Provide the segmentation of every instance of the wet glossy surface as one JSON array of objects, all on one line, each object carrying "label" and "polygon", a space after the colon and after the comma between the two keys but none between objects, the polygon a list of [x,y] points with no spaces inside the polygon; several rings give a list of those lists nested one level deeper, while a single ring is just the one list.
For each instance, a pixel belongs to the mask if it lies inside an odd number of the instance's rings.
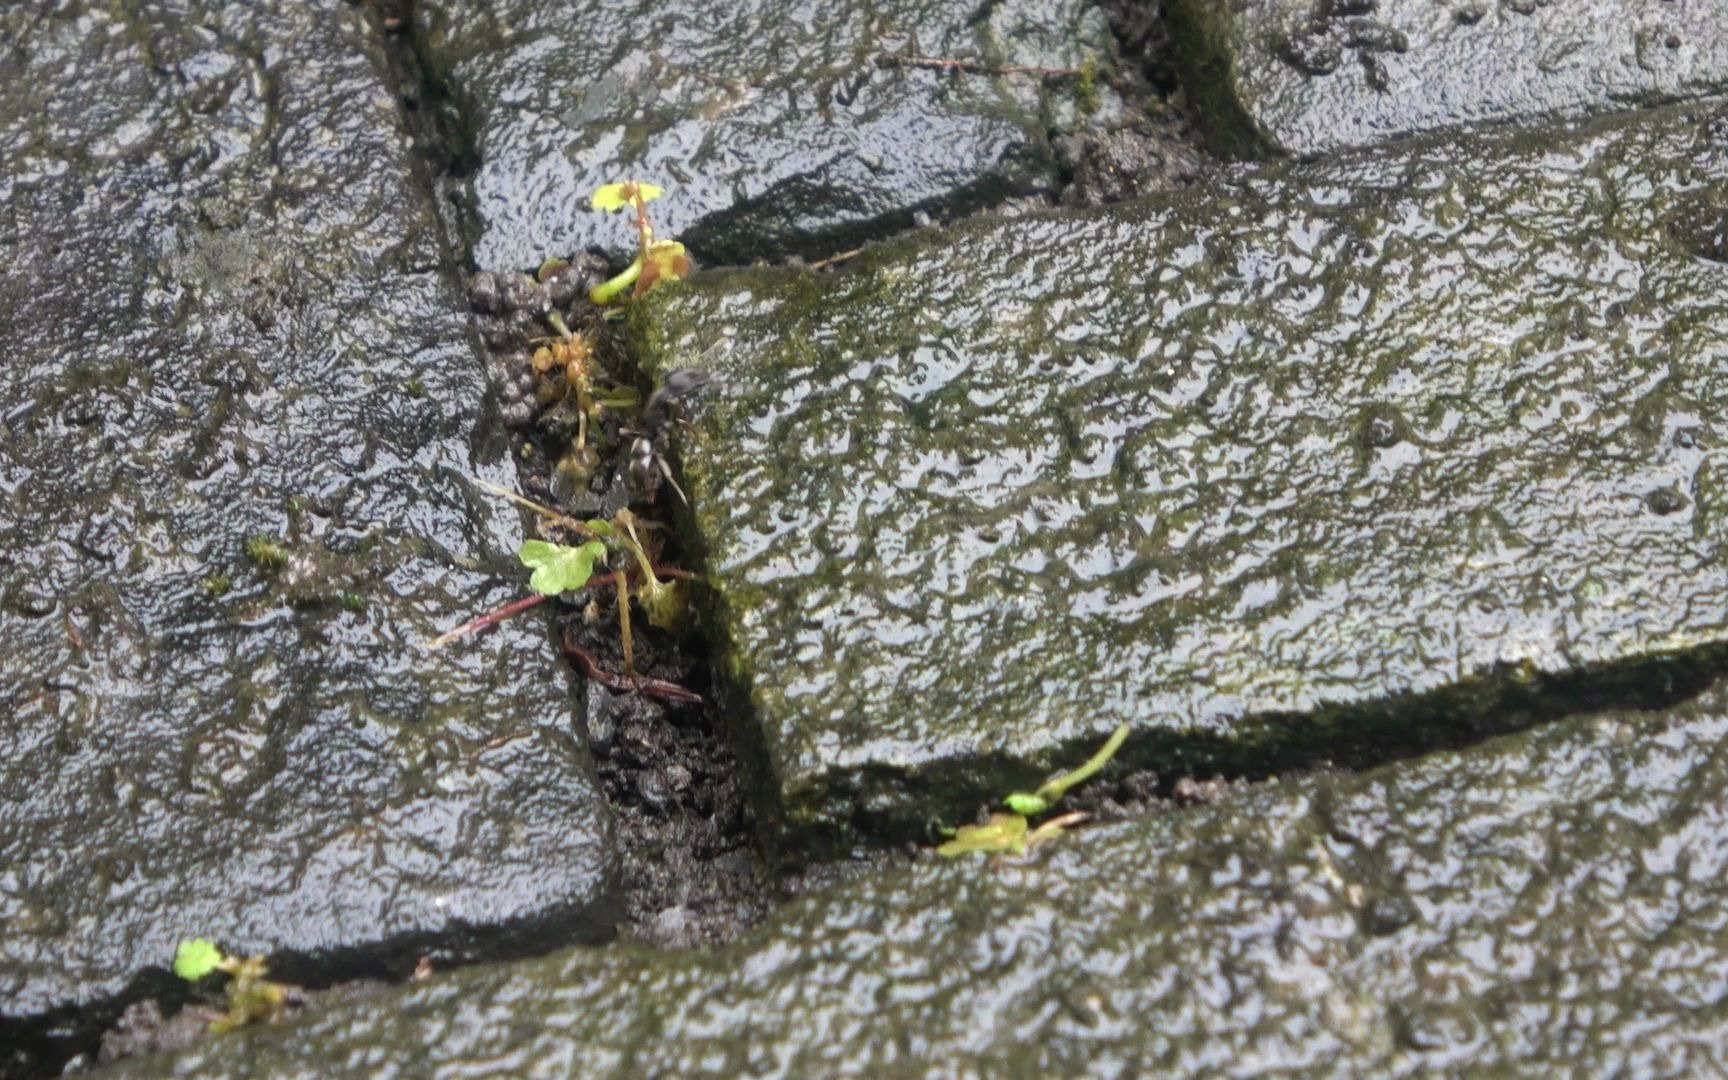
[{"label": "wet glossy surface", "polygon": [[1086,0],[1015,0],[956,4],[917,0],[878,2],[652,0],[606,3],[559,0],[425,0],[417,5],[419,49],[433,78],[448,86],[478,164],[471,191],[479,227],[472,257],[484,269],[533,269],[546,257],[594,247],[628,260],[635,241],[624,219],[589,210],[588,197],[597,186],[632,176],[664,185],[669,195],[653,208],[660,235],[679,238],[703,261],[738,263],[792,253],[828,254],[909,225],[915,212],[958,213],[1014,195],[1055,191],[1060,179],[1050,137],[1080,126],[1074,85],[1046,88],[1037,76],[998,76],[880,67],[883,53],[956,57],[984,64],[1076,68],[1089,53],[1107,58],[1111,41],[1102,15]]},{"label": "wet glossy surface", "polygon": [[1360,775],[1274,784],[1221,805],[1073,833],[1024,859],[992,870],[985,860],[931,861],[794,904],[755,936],[710,954],[582,950],[516,965],[464,971],[390,997],[313,1017],[301,1025],[212,1040],[185,1056],[134,1065],[122,1075],[153,1076],[693,1075],[1241,1075],[1293,1071],[1403,1076],[1458,1070],[1684,1077],[1713,1071],[1728,1046],[1728,692],[1668,713],[1602,714]]},{"label": "wet glossy surface", "polygon": [[1497,121],[1534,123],[1728,91],[1728,6],[1714,0],[1423,0],[1168,0],[1171,17],[1196,104],[1220,147],[1248,156],[1271,152],[1312,155],[1470,123]]},{"label": "wet glossy surface", "polygon": [[1728,277],[1707,243],[1728,172],[1728,119],[1702,109],[1653,114],[1552,140],[1455,141],[1318,168],[1246,170],[1218,189],[1096,212],[973,224],[884,246],[833,277],[775,271],[710,275],[648,304],[632,323],[638,354],[652,371],[702,364],[716,375],[682,455],[731,687],[765,745],[772,795],[796,827],[884,821],[905,831],[1083,758],[1121,721],[1136,729],[1124,755],[1166,770],[1217,760],[1244,769],[1409,735],[1412,723],[1500,724],[1499,689],[1728,642],[1728,592],[1719,419],[1728,396]]},{"label": "wet glossy surface", "polygon": [[[532,618],[439,655],[421,650],[424,639],[518,594],[516,513],[469,497],[458,475],[510,476],[488,441],[481,362],[467,336],[460,294],[441,273],[437,231],[373,37],[350,4],[296,1],[243,5],[99,4],[14,5],[0,16],[0,232],[8,256],[0,270],[0,642],[0,1022],[108,999],[141,972],[166,968],[182,935],[207,935],[234,952],[283,953],[278,970],[311,978],[433,954],[463,956],[606,934],[614,913],[607,821],[586,754],[572,738],[566,681]],[[245,556],[249,536],[280,540],[287,563],[269,572]]]}]

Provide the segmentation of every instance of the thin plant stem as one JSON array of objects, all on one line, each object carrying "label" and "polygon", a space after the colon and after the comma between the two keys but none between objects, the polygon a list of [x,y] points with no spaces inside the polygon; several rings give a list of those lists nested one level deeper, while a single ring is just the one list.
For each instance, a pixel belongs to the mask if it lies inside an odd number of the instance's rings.
[{"label": "thin plant stem", "polygon": [[552,598],[543,594],[536,593],[519,599],[469,621],[446,633],[428,641],[425,646],[429,651],[439,649],[463,637],[503,621],[513,616],[545,602]]}]

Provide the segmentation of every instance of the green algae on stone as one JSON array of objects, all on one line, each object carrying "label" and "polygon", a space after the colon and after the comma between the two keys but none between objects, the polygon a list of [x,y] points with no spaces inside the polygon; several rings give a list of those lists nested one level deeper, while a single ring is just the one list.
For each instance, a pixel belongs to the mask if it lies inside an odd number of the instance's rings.
[{"label": "green algae on stone", "polygon": [[1508,694],[1541,696],[1552,680],[1637,682],[1654,662],[1728,645],[1728,572],[1719,485],[1701,484],[1722,444],[1719,421],[1728,399],[1728,273],[1663,227],[1673,210],[1728,178],[1728,118],[1697,107],[1602,124],[1556,138],[1464,138],[1316,167],[1244,168],[1227,184],[1099,211],[977,222],[880,246],[837,275],[768,270],[704,275],[635,311],[631,333],[651,377],[698,363],[716,376],[681,455],[725,683],[759,742],[770,796],[794,826],[834,830],[858,822],[910,831],[1061,767],[1126,721],[1136,729],[1122,758],[1160,769],[1271,768],[1376,746],[1443,743],[1516,718],[1499,708]]},{"label": "green algae on stone", "polygon": [[1315,155],[1473,123],[1510,121],[1534,124],[1728,91],[1728,6],[1715,0],[1415,0],[1168,0],[1166,5],[1189,93],[1216,147],[1241,157],[1272,153]]},{"label": "green algae on stone", "polygon": [[1671,710],[1584,716],[1492,742],[1348,776],[1323,775],[1269,785],[1210,806],[1080,831],[995,869],[935,859],[795,902],[749,938],[715,951],[668,954],[628,946],[462,970],[372,1000],[121,1068],[119,1076],[412,1076],[551,1072],[588,1077],[764,1075],[1180,1076],[1291,1071],[1360,1076],[1585,1074],[1677,1077],[1713,1073],[1728,1047],[1728,690]]},{"label": "green algae on stone", "polygon": [[484,419],[485,377],[452,276],[443,271],[433,197],[416,185],[418,158],[386,80],[387,62],[360,9],[339,0],[272,4],[169,3],[9,5],[0,14],[0,235],[8,256],[0,266],[0,641],[0,1041],[10,1053],[30,1025],[59,1034],[102,1023],[195,933],[262,954],[294,981],[411,967],[421,953],[480,956],[608,935],[618,910],[607,813],[585,751],[570,739],[568,685],[541,628],[526,622],[434,657],[419,647],[431,635],[514,594],[508,559],[521,530],[515,513],[472,495],[462,475],[509,476]]},{"label": "green algae on stone", "polygon": [[548,255],[604,249],[622,264],[634,253],[615,224],[582,205],[597,186],[630,177],[665,185],[669,197],[655,206],[658,233],[685,242],[701,260],[728,262],[830,252],[911,224],[918,213],[961,213],[1015,196],[1055,192],[1062,182],[1051,138],[1085,124],[1074,90],[1031,75],[985,75],[882,64],[888,54],[958,57],[982,64],[1073,69],[1112,49],[1107,23],[1094,0],[888,0],[740,0],[720,5],[704,0],[423,0],[415,6],[415,45],[431,79],[450,94],[450,126],[473,141],[474,260],[483,267],[528,270]]}]

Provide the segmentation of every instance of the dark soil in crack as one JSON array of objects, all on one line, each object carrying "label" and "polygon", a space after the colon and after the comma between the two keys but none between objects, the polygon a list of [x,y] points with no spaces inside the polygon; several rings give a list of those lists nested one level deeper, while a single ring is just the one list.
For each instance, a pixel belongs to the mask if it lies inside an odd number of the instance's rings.
[{"label": "dark soil in crack", "polygon": [[1102,6],[1115,38],[1117,51],[1110,64],[1111,85],[1127,104],[1127,114],[1121,124],[1058,139],[1056,147],[1067,181],[1058,201],[1065,206],[1096,207],[1159,191],[1177,190],[1199,182],[1218,166],[1190,117],[1171,55],[1171,47],[1159,0],[1105,0]]}]

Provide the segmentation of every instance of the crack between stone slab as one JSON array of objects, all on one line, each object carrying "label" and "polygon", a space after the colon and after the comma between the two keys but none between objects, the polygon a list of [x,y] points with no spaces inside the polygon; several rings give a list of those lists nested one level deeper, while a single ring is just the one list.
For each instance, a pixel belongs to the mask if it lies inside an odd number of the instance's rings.
[{"label": "crack between stone slab", "polygon": [[[404,935],[355,947],[323,951],[285,950],[267,954],[269,977],[305,993],[305,1008],[316,1008],[328,995],[348,999],[409,981],[421,963],[444,956],[438,971],[480,962],[506,961],[542,955],[554,946],[596,943],[567,933],[571,921],[584,921],[578,904],[503,924]],[[71,1065],[73,1072],[96,1066],[103,1041],[129,1007],[152,1000],[168,1018],[192,1003],[209,1000],[165,968],[154,964],[136,972],[121,989],[108,997],[26,1018],[0,1018],[0,1053],[21,1051],[30,1068],[9,1068],[9,1060],[0,1056],[0,1080],[18,1080],[59,1075]]]},{"label": "crack between stone slab", "polygon": [[[1313,772],[1360,772],[1440,751],[1469,749],[1497,736],[1600,713],[1670,708],[1701,695],[1728,673],[1728,645],[1713,644],[1544,675],[1512,667],[1443,690],[1298,713],[1262,714],[1236,722],[1231,736],[1145,732],[1130,737],[1105,777],[1079,790],[1061,806],[1090,811],[1103,820],[1129,819],[1188,803],[1216,801],[1204,792],[1227,796],[1244,787]],[[819,853],[869,838],[875,843],[928,842],[932,817],[950,825],[968,821],[986,805],[1011,790],[1030,790],[1044,777],[1026,762],[986,755],[912,774],[893,769],[859,770],[834,786],[796,822],[782,824],[779,842]],[[1095,740],[1077,742],[1057,752],[1061,761],[1081,761],[1095,749]],[[886,811],[866,811],[874,795]]]},{"label": "crack between stone slab", "polygon": [[[739,793],[729,790],[725,776],[734,753],[729,732],[712,706],[674,714],[638,697],[623,700],[590,680],[578,678],[572,709],[588,730],[579,734],[595,763],[612,818],[626,909],[619,930],[622,935],[645,945],[717,944],[756,924],[784,899],[782,886],[805,872],[803,865],[768,867],[756,850],[757,834]],[[488,275],[475,267],[472,254],[480,226],[465,196],[465,182],[478,166],[463,104],[452,89],[437,82],[412,30],[413,0],[383,0],[388,10],[374,10],[375,27],[389,54],[394,91],[405,123],[413,133],[438,203],[445,243],[446,274],[471,281]],[[529,425],[527,433],[507,417],[501,427],[513,450],[535,450],[533,457],[514,452],[521,489],[540,502],[559,503],[547,488],[547,464],[560,452]],[[492,341],[496,327],[482,315],[474,317],[495,395],[511,400],[498,383],[520,377],[528,344],[514,326],[505,345]],[[694,927],[667,929],[657,917],[679,909],[678,896],[692,896],[720,910],[716,919],[693,918]],[[695,669],[684,677],[699,689],[707,685],[703,646],[679,652]],[[730,822],[714,828],[664,826],[681,812],[687,824],[694,806],[706,818]],[[517,310],[506,303],[496,323],[540,317],[543,306]],[[556,650],[562,633],[585,623],[565,609],[548,644]],[[594,620],[604,635],[617,636],[615,620]],[[622,361],[613,365],[622,379],[636,376]],[[687,786],[670,791],[665,782],[667,772]],[[559,939],[541,945],[542,952],[573,942]],[[600,341],[595,348],[603,363],[611,346]],[[596,732],[597,720],[626,730]],[[531,337],[552,332],[536,321]],[[576,513],[578,517],[607,516],[608,510]],[[493,277],[502,280],[515,276],[512,267]],[[585,268],[582,252],[571,257]],[[601,465],[601,476],[616,463]]]},{"label": "crack between stone slab", "polygon": [[419,51],[411,31],[415,0],[349,0],[366,6],[369,24],[388,64],[387,79],[404,128],[408,131],[423,169],[422,184],[432,193],[440,226],[445,265],[436,269],[456,276],[470,267],[469,254],[473,245],[472,217],[465,205],[464,181],[477,169],[473,137],[460,118],[465,114],[452,88],[433,76],[433,68]]}]

